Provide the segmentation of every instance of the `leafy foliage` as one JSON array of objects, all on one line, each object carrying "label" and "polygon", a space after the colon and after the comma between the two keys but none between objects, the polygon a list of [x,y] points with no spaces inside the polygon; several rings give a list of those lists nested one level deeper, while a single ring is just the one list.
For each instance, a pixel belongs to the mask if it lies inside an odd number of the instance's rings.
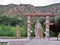
[{"label": "leafy foliage", "polygon": [[3,25],[0,25],[0,36],[16,36],[16,27]]},{"label": "leafy foliage", "polygon": [[8,16],[2,15],[0,15],[0,24],[8,25],[15,26],[18,24],[22,22],[23,21],[17,18]]}]

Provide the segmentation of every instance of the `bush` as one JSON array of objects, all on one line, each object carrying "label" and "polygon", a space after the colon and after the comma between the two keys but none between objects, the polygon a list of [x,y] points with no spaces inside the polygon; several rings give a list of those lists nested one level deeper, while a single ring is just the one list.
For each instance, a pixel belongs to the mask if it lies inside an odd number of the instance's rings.
[{"label": "bush", "polygon": [[55,37],[55,32],[51,31],[50,30],[50,35],[51,37]]},{"label": "bush", "polygon": [[[0,28],[0,36],[11,36],[12,37],[16,35],[16,28],[14,26],[12,29],[12,26],[1,25]],[[13,29],[14,27],[14,31]]]},{"label": "bush", "polygon": [[[0,15],[0,24],[8,25],[15,26],[19,23],[22,23],[22,19],[19,19],[14,17],[2,15]],[[20,18],[20,17],[19,16],[19,18]]]},{"label": "bush", "polygon": [[27,37],[27,29],[23,27],[20,28],[20,33],[21,37]]}]

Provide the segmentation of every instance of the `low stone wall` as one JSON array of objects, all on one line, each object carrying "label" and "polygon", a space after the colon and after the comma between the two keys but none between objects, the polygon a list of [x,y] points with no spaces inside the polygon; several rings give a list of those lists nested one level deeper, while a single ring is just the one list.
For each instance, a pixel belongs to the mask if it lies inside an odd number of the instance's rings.
[{"label": "low stone wall", "polygon": [[48,40],[44,39],[46,40],[34,39],[30,40],[24,39],[0,39],[0,45],[60,45],[60,40],[52,39],[54,40],[50,39],[52,40]]},{"label": "low stone wall", "polygon": [[40,39],[37,40],[33,39],[35,40],[25,41],[10,41],[8,45],[60,45],[60,41],[53,41],[49,40],[51,41],[47,40],[38,40]]}]

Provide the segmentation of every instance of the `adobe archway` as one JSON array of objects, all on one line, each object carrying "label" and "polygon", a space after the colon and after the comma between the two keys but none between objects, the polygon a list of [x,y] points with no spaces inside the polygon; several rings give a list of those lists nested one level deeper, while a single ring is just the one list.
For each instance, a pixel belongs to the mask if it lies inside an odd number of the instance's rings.
[{"label": "adobe archway", "polygon": [[30,39],[31,35],[30,30],[31,32],[31,17],[46,17],[46,22],[44,23],[46,26],[46,37],[45,35],[46,39],[49,39],[49,25],[53,25],[54,24],[49,22],[49,17],[51,17],[55,16],[51,13],[25,13],[22,15],[27,16],[28,20],[27,18],[28,22],[27,21],[28,25],[28,34],[27,39]]}]

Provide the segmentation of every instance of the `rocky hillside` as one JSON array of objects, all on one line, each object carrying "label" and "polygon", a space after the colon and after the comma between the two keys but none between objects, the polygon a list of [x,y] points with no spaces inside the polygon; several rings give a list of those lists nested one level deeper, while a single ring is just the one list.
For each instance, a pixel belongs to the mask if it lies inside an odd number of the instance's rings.
[{"label": "rocky hillside", "polygon": [[43,12],[50,12],[54,14],[55,15],[56,15],[60,16],[60,3],[56,3],[58,4],[54,4],[46,6],[40,7],[35,7],[37,8]]},{"label": "rocky hillside", "polygon": [[17,5],[13,4],[5,5],[0,5],[0,14],[2,14],[14,16],[21,16],[23,12],[24,13],[29,13],[42,12],[50,12],[54,14],[55,15],[56,15],[60,16],[60,3],[56,3],[58,4],[47,5],[49,6],[45,6],[39,7],[41,6],[36,7],[32,5],[28,4],[23,4]]}]

